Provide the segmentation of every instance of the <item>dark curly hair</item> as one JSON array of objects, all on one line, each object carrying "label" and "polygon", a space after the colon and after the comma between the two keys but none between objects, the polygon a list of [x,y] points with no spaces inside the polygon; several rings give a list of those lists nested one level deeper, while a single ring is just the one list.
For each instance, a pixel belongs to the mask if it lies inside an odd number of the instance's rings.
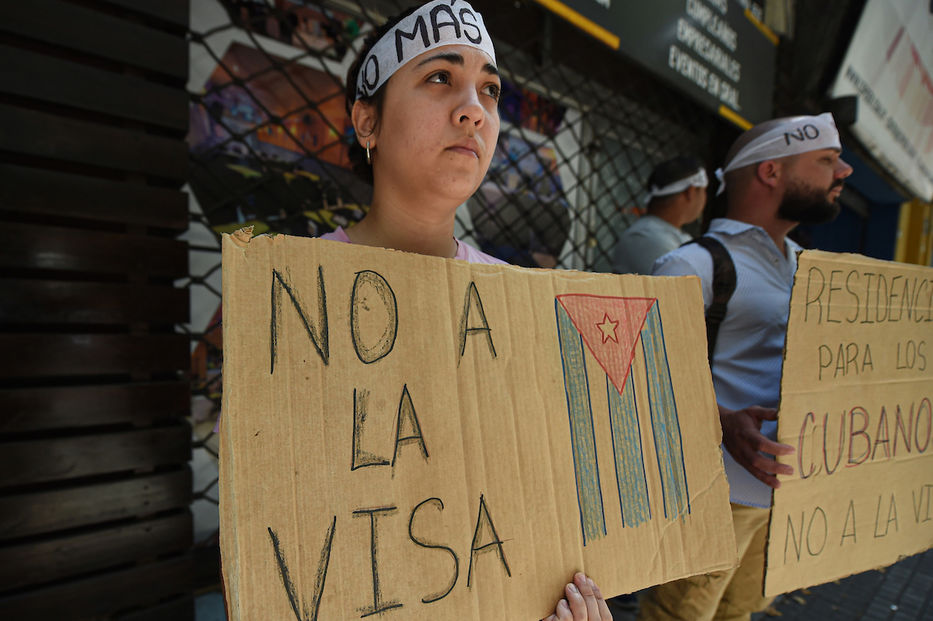
[{"label": "dark curly hair", "polygon": [[[355,102],[358,77],[363,61],[379,39],[398,23],[418,9],[421,5],[416,5],[387,20],[383,25],[366,36],[362,49],[348,70],[345,85],[345,105],[348,116],[352,119],[352,108]],[[372,168],[365,160],[365,150],[355,137],[350,142],[348,156],[354,173],[369,184],[373,184],[373,175]],[[363,96],[358,99],[374,107],[376,114],[376,128],[381,118],[385,88],[385,83],[370,96]]]}]

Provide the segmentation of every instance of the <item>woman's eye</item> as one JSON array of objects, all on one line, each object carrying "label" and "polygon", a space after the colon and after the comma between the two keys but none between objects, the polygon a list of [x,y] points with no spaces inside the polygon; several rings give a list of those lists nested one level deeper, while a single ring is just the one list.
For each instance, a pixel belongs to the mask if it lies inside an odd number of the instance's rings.
[{"label": "woman's eye", "polygon": [[435,83],[446,84],[450,82],[449,76],[446,72],[442,71],[430,75],[427,81]]},{"label": "woman's eye", "polygon": [[484,88],[484,92],[498,102],[500,95],[501,90],[499,86],[495,84],[489,84]]}]

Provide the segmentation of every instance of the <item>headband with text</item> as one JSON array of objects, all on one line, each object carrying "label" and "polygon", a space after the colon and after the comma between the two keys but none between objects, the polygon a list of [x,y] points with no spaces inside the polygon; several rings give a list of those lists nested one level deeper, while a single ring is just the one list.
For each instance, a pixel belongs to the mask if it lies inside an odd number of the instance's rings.
[{"label": "headband with text", "polygon": [[701,168],[692,175],[660,188],[653,186],[649,189],[648,195],[649,199],[657,197],[673,195],[683,191],[690,187],[700,187],[704,188],[708,186],[708,178],[705,170]]},{"label": "headband with text", "polygon": [[721,194],[725,188],[724,173],[765,161],[822,149],[831,149],[842,150],[838,131],[831,113],[824,113],[817,116],[798,116],[790,117],[751,141],[738,151],[723,169],[717,169],[716,175],[720,182],[717,195]]},{"label": "headband with text", "polygon": [[413,59],[426,51],[449,45],[466,45],[480,50],[490,58],[492,66],[496,66],[495,52],[492,41],[486,29],[481,15],[463,0],[435,0],[424,5],[394,26],[378,40],[367,55],[359,71],[355,99],[372,96],[396,71]]}]

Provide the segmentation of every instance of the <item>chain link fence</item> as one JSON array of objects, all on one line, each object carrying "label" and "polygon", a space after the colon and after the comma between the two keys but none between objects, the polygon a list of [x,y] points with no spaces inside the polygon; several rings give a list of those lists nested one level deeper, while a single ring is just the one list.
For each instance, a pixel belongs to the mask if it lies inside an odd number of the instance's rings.
[{"label": "chain link fence", "polygon": [[[346,151],[355,137],[344,107],[343,80],[367,32],[412,2],[345,0],[310,2],[282,0],[192,0],[189,151],[190,249],[191,324],[192,354],[196,539],[204,546],[217,543],[217,438],[213,430],[219,412],[221,387],[220,234],[253,224],[255,233],[273,232],[315,237],[339,226],[349,227],[365,215],[373,190],[351,173]],[[645,180],[655,164],[680,154],[694,154],[713,169],[738,131],[532,2],[475,1],[495,41],[503,88],[500,101],[501,133],[488,175],[475,195],[457,210],[455,235],[488,253],[521,266],[611,271],[611,251],[620,233],[643,211]]]}]

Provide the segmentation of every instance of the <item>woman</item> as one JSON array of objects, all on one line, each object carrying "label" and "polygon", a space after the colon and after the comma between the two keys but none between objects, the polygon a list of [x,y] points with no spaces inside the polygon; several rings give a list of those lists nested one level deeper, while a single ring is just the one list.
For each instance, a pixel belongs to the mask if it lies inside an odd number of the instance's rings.
[{"label": "woman", "polygon": [[340,228],[322,238],[484,263],[504,263],[454,238],[455,209],[475,192],[489,167],[499,133],[498,98],[501,87],[492,43],[479,15],[466,2],[432,2],[398,15],[369,37],[347,76],[347,108],[358,140],[349,151],[356,173],[373,184],[373,197],[367,217],[348,230]]},{"label": "woman", "polygon": [[[373,184],[373,198],[367,215],[351,229],[340,228],[322,238],[480,263],[504,263],[456,239],[453,234],[456,208],[475,192],[487,172],[499,135],[498,99],[501,87],[493,46],[480,15],[466,2],[436,0],[400,14],[367,38],[346,79],[347,107],[357,138],[349,154],[359,175]],[[611,615],[596,585],[582,573],[577,573],[547,621],[611,621]]]}]

